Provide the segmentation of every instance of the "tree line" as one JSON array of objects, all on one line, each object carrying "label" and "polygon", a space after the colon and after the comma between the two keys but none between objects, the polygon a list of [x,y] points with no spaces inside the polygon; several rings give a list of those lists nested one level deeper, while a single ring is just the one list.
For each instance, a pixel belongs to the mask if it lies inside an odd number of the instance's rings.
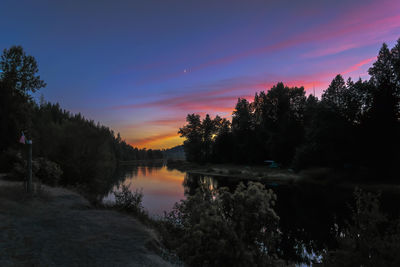
[{"label": "tree line", "polygon": [[311,94],[307,96],[304,87],[289,87],[280,82],[266,92],[263,91],[255,94],[253,102],[240,97],[232,114],[232,121],[217,116],[213,119],[207,114],[203,120],[196,114],[188,114],[186,118],[187,124],[179,129],[179,134],[185,138],[184,145],[187,161],[198,162],[259,164],[266,160],[273,160],[285,167],[291,167],[298,170],[320,166],[347,169],[363,169],[383,171],[390,176],[400,159],[400,101],[400,38],[392,49],[383,44],[375,61],[368,71],[371,79],[353,81],[350,77],[346,82],[340,74],[335,77],[319,99]]},{"label": "tree line", "polygon": [[58,181],[63,185],[90,184],[95,180],[99,182],[107,175],[111,175],[119,161],[132,160],[154,159],[163,157],[162,151],[135,148],[125,142],[120,135],[107,127],[86,118],[80,114],[73,114],[61,108],[59,104],[55,104],[44,101],[43,96],[38,104],[31,95],[47,85],[38,74],[38,66],[35,58],[25,53],[22,47],[14,46],[9,49],[5,49],[0,60],[0,143],[0,165],[1,171],[6,172],[12,171],[14,164],[25,159],[24,148],[18,141],[22,131],[25,133],[26,137],[33,140],[33,154],[34,160],[40,158],[58,165],[62,171]]}]

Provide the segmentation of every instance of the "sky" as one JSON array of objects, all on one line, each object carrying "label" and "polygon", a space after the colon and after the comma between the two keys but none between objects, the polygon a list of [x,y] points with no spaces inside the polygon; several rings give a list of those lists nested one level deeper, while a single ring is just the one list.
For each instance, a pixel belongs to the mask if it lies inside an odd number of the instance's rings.
[{"label": "sky", "polygon": [[183,142],[176,132],[185,124],[186,115],[190,113],[218,115],[229,119],[239,96],[251,100],[256,92],[269,90],[276,83],[281,81],[290,86],[304,86],[308,94],[321,95],[335,75],[340,73],[345,77],[368,79],[368,69],[374,61],[383,42],[392,47],[400,35],[400,0],[370,0],[307,0],[303,1],[281,0],[250,0],[246,1],[228,0],[156,0],[100,0],[36,1],[0,0],[0,50],[20,44],[27,53],[34,56],[38,62],[41,77],[47,84],[35,97],[42,95],[47,101],[60,103],[63,108],[99,122],[119,133],[130,145],[155,149],[172,147]]}]

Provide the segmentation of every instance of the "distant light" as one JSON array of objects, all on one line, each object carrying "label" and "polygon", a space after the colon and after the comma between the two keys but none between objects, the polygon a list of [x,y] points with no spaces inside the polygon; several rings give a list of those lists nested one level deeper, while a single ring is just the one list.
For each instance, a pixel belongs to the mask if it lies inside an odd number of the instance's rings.
[{"label": "distant light", "polygon": [[186,73],[187,71],[185,68],[183,72]]}]

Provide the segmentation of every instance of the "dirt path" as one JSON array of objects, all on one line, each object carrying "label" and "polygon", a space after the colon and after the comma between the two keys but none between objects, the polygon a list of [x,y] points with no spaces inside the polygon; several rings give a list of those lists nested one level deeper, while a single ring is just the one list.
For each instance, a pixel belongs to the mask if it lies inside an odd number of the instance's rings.
[{"label": "dirt path", "polygon": [[153,232],[148,229],[135,219],[129,216],[108,210],[98,210],[91,208],[86,200],[76,193],[60,188],[46,188],[42,198],[24,199],[21,189],[21,185],[0,180],[0,266],[171,266],[148,248],[157,246],[157,239]]}]

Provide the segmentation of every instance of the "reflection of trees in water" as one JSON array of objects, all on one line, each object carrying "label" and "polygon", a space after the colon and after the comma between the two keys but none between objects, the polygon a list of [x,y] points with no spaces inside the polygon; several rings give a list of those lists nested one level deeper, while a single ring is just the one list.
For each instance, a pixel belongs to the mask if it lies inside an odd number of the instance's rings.
[{"label": "reflection of trees in water", "polygon": [[119,182],[124,179],[124,177],[120,169],[116,168],[103,167],[99,166],[96,171],[96,177],[88,181],[83,185],[80,186],[81,190],[82,190],[85,197],[93,204],[97,204],[101,202],[103,198],[111,192],[115,184]]},{"label": "reflection of trees in water", "polygon": [[283,256],[287,258],[300,260],[304,257],[303,252],[304,248],[309,254],[313,252],[319,254],[325,247],[334,247],[336,242],[332,228],[336,222],[341,226],[345,220],[350,218],[350,211],[347,207],[347,203],[352,202],[352,189],[345,190],[341,188],[313,185],[292,185],[275,187],[274,190],[278,196],[276,210],[281,219],[280,222],[280,227],[283,234],[281,245]]},{"label": "reflection of trees in water", "polygon": [[[140,171],[140,175],[147,176],[147,175],[151,176],[153,171],[157,171],[161,169],[164,166],[162,162],[154,162],[150,163],[142,164],[135,165],[138,167]],[[137,173],[136,174],[137,176]]]},{"label": "reflection of trees in water", "polygon": [[206,186],[208,189],[213,190],[218,188],[218,181],[214,177],[197,174],[186,173],[184,180],[183,179],[184,195],[186,196],[195,194],[197,188],[201,186]]},{"label": "reflection of trees in water", "polygon": [[91,203],[96,204],[101,202],[103,198],[110,194],[114,189],[115,186],[120,186],[126,179],[133,178],[137,177],[139,174],[144,176],[149,175],[155,170],[159,170],[164,166],[161,164],[136,164],[134,165],[126,165],[120,166],[114,169],[112,168],[103,168],[99,167],[97,171],[97,175],[96,179],[93,179],[86,184],[81,186],[82,191],[85,196]]},{"label": "reflection of trees in water", "polygon": [[[348,188],[310,184],[299,184],[295,185],[266,186],[272,188],[278,197],[275,209],[280,219],[280,229],[282,233],[282,239],[280,245],[281,252],[283,258],[292,260],[303,261],[308,258],[313,253],[320,254],[326,247],[333,248],[336,246],[335,236],[333,230],[334,225],[344,226],[346,221],[350,220],[351,211],[348,205],[353,202],[353,188]],[[210,188],[227,187],[232,191],[235,189],[239,182],[217,177],[206,176],[198,174],[186,174],[183,184],[185,195],[193,195],[200,185],[206,185]],[[382,199],[386,199],[386,205],[391,206],[387,196],[384,194]],[[391,198],[391,203],[395,203],[393,198]]]},{"label": "reflection of trees in water", "polygon": [[151,176],[153,172],[160,170],[163,166],[164,165],[151,165],[145,166],[141,165],[139,166],[140,174],[140,175],[145,176]]},{"label": "reflection of trees in water", "polygon": [[121,166],[114,168],[98,166],[95,179],[92,179],[85,184],[81,185],[80,188],[85,197],[93,204],[97,204],[101,202],[103,198],[110,194],[113,190],[115,186],[118,186],[122,183],[129,178],[134,178],[138,176],[139,172],[144,175],[151,174],[153,170],[158,170],[162,168],[162,164],[152,164],[148,165],[127,165]]},{"label": "reflection of trees in water", "polygon": [[212,191],[218,188],[218,181],[211,176],[202,176],[204,177],[200,177],[200,183],[204,186],[211,190]]},{"label": "reflection of trees in water", "polygon": [[142,176],[147,176],[147,168],[144,166],[140,166],[139,169],[140,170],[139,174]]},{"label": "reflection of trees in water", "polygon": [[192,174],[186,173],[185,177],[183,181],[184,193],[185,196],[192,195],[194,195],[197,188],[199,188],[200,185],[199,180],[200,182],[200,177],[201,175]]},{"label": "reflection of trees in water", "polygon": [[151,164],[135,164],[119,166],[117,169],[118,171],[120,176],[124,176],[125,179],[130,178],[134,178],[138,176],[139,175],[148,176],[146,175],[151,175],[153,171],[157,171],[161,169],[163,167],[162,163],[155,163]]}]

